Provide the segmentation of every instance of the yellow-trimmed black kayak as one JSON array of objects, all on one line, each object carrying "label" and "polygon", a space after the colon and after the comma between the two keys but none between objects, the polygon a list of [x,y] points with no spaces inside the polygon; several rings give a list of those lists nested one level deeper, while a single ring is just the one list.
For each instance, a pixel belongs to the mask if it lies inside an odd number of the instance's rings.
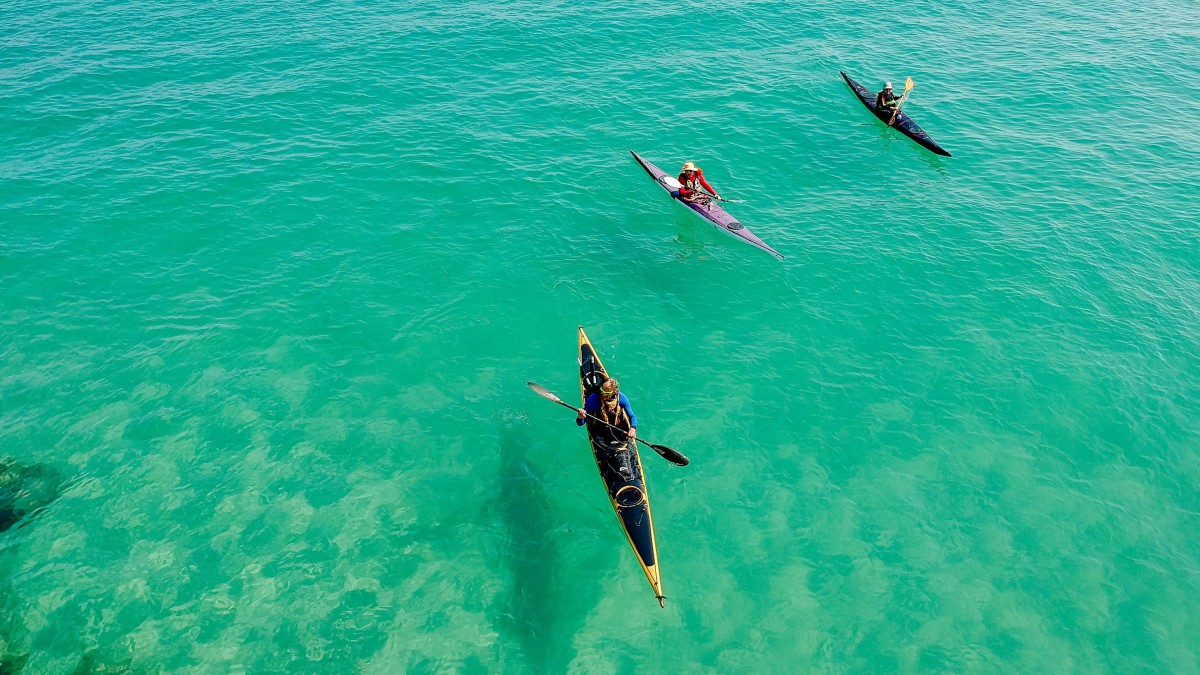
[{"label": "yellow-trimmed black kayak", "polygon": [[[661,606],[664,602],[652,515],[640,457],[635,443],[623,442],[610,445],[610,436],[601,429],[588,424],[589,440],[596,464],[613,508],[633,550]],[[581,326],[579,330],[579,355],[581,394],[584,408],[589,395],[598,391],[608,374]]]}]

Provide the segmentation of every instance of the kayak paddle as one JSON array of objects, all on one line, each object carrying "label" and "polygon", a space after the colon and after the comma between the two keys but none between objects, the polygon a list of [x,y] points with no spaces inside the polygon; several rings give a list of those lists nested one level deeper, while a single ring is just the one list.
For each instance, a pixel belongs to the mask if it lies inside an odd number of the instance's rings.
[{"label": "kayak paddle", "polygon": [[746,202],[744,200],[732,199],[728,199],[712,195],[706,192],[700,191],[719,201],[728,203],[737,204],[743,204]]},{"label": "kayak paddle", "polygon": [[[531,381],[527,381],[527,385],[536,393],[544,398],[582,414],[586,417],[619,431],[624,431],[619,428],[568,404],[544,387]],[[640,438],[635,438],[635,440],[651,448],[665,459],[678,466],[687,466],[689,462],[688,458],[678,451],[667,446],[648,443]]]},{"label": "kayak paddle", "polygon": [[901,107],[914,87],[914,82],[911,77],[907,77],[906,79],[904,92],[901,98],[898,102],[891,118],[888,123],[888,127],[892,125],[897,117]]},{"label": "kayak paddle", "polygon": [[[677,179],[665,174],[660,180],[664,185],[673,190],[678,190],[684,187]],[[726,199],[709,193],[703,190],[696,190],[701,193],[718,200],[718,201],[737,204],[741,204],[745,203],[744,200]]]}]

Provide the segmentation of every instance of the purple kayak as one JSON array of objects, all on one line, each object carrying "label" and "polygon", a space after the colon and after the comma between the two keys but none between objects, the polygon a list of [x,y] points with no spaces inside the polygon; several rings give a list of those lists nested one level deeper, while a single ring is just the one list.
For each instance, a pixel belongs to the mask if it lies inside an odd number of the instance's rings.
[{"label": "purple kayak", "polygon": [[677,198],[679,187],[677,179],[643,158],[631,150],[631,154],[651,177],[679,203],[718,229],[733,237],[782,259],[782,255],[766,244],[734,218],[713,200],[706,204],[687,202]]}]

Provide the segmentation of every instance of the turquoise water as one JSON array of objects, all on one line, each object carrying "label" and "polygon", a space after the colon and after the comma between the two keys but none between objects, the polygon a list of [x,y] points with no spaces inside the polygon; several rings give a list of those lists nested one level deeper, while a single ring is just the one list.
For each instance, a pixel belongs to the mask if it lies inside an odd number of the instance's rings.
[{"label": "turquoise water", "polygon": [[[1196,101],[1200,40],[1194,2],[884,3],[421,2],[369,3],[16,2],[0,11],[0,512],[0,671],[55,672],[1196,672],[1200,667],[1200,367],[1200,285]],[[616,523],[573,414],[530,393],[527,378],[576,400],[575,327],[582,324],[634,403],[643,438],[681,449],[693,463],[680,469],[644,453],[668,604],[660,610]],[[671,203],[627,155],[631,148],[668,170],[694,159],[748,227],[787,258],[783,262],[726,237]],[[918,84],[905,108],[954,158],[936,158],[871,118],[840,79],[842,69],[870,86],[911,75]]]}]

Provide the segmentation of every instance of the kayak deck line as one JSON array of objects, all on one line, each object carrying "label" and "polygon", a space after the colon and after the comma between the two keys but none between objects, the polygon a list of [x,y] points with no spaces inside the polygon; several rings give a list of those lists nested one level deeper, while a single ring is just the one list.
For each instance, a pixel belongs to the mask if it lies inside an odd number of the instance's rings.
[{"label": "kayak deck line", "polygon": [[940,156],[951,157],[950,153],[939,146],[907,113],[902,110],[897,111],[893,122],[890,113],[880,114],[875,107],[877,93],[872,92],[851,78],[843,71],[838,71],[863,105],[867,107],[876,118],[890,126],[913,140],[923,147]]},{"label": "kayak deck line", "polygon": [[[595,437],[589,424],[588,434],[594,460],[614,511],[661,607],[665,607],[652,514],[642,465],[636,444],[627,444],[623,449],[613,450],[603,440]],[[578,330],[579,338],[580,389],[584,408],[589,394],[598,392],[600,384],[609,376],[581,325]]]},{"label": "kayak deck line", "polygon": [[634,150],[629,151],[639,164],[656,182],[662,188],[677,202],[686,207],[693,213],[723,232],[737,239],[769,253],[781,260],[784,256],[764,242],[712,199],[706,203],[690,202],[679,199],[678,194],[679,183],[675,178],[639,155]]}]

